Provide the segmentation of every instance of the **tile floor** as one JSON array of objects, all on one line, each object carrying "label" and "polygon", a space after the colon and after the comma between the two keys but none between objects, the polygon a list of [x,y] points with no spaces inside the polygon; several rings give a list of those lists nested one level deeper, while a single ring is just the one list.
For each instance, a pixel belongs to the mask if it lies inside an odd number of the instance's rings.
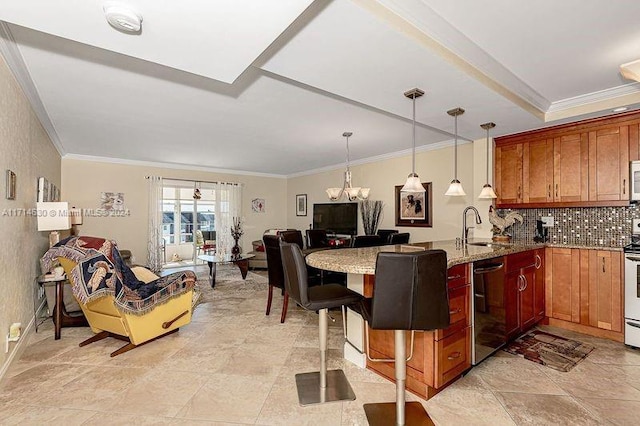
[{"label": "tile floor", "polygon": [[[367,425],[362,404],[395,400],[395,385],[342,359],[340,318],[330,326],[329,368],[343,368],[357,395],[357,401],[306,407],[298,406],[294,377],[295,373],[318,370],[317,316],[290,305],[286,323],[278,323],[282,297],[275,295],[271,316],[264,316],[267,288],[264,274],[250,273],[246,282],[238,282],[238,269],[220,267],[217,286],[195,310],[193,321],[177,333],[114,358],[109,357],[110,352],[121,346],[121,342],[109,338],[80,349],[77,344],[92,334],[88,328],[64,328],[61,340],[55,341],[50,321],[36,334],[31,333],[29,343],[21,357],[15,361],[0,385],[0,425],[128,425],[132,424],[287,425]],[[429,401],[421,401],[437,425],[624,425],[639,424],[640,402],[640,350],[631,350],[620,344],[548,327],[543,329],[595,345],[597,349],[569,373],[562,373],[503,352],[490,358]],[[410,400],[420,400],[411,394]]]}]

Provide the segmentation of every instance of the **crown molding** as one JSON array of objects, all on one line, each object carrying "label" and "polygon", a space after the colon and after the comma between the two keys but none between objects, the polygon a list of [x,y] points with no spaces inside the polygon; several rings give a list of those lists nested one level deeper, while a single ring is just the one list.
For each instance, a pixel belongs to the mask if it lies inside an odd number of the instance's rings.
[{"label": "crown molding", "polygon": [[591,113],[640,102],[640,83],[631,83],[582,95],[553,102],[545,115],[545,122],[547,122],[579,115]]},{"label": "crown molding", "polygon": [[0,20],[0,53],[4,58],[7,65],[11,71],[30,104],[34,112],[54,146],[61,156],[65,155],[65,150],[38,92],[37,88],[31,77],[23,57],[13,36],[7,23]]},{"label": "crown molding", "polygon": [[[412,148],[394,152],[352,161],[350,161],[350,166],[354,166],[378,162],[401,157],[412,155]],[[292,178],[299,177],[321,173],[346,168],[346,162],[338,164],[286,175],[286,178]],[[417,147],[415,151],[417,153],[437,150],[454,146],[454,140],[448,140]],[[469,140],[462,140],[458,139],[458,146],[474,142]]]},{"label": "crown molding", "polygon": [[187,164],[164,162],[146,161],[96,156],[76,154],[67,154],[62,157],[63,160],[69,160],[88,161],[106,163],[148,167],[154,167],[172,169],[198,171],[236,175],[263,177],[273,178],[286,179],[286,175],[237,170],[226,169],[192,165]]}]

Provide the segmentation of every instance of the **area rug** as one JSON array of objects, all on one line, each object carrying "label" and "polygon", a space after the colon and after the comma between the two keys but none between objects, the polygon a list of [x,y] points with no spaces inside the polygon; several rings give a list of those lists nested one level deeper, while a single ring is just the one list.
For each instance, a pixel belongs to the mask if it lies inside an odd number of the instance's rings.
[{"label": "area rug", "polygon": [[526,359],[546,366],[559,371],[567,372],[594,350],[593,346],[574,340],[565,338],[538,330],[533,330],[512,342],[506,347],[503,350],[512,354],[522,356]]}]

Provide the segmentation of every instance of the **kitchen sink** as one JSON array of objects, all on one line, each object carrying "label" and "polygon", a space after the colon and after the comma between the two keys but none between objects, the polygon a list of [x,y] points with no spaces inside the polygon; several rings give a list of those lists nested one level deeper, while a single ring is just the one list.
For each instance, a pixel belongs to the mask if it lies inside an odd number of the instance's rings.
[{"label": "kitchen sink", "polygon": [[489,247],[494,247],[498,248],[503,247],[508,247],[511,245],[507,244],[490,242],[471,242],[473,243],[468,243],[468,245],[477,246]]}]

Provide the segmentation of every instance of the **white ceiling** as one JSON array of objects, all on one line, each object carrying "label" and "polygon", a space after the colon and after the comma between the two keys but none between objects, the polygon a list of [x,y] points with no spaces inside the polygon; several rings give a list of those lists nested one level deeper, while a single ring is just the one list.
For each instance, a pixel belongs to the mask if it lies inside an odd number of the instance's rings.
[{"label": "white ceiling", "polygon": [[353,131],[350,143],[352,162],[402,152],[411,147],[411,102],[402,93],[417,86],[427,93],[416,101],[418,128],[417,145],[422,149],[452,140],[453,120],[445,111],[460,106],[467,111],[458,120],[461,139],[481,139],[486,133],[479,125],[490,120],[498,124],[492,134],[503,135],[591,116],[610,114],[613,107],[623,105],[636,109],[640,106],[640,85],[621,78],[617,66],[640,57],[640,32],[634,18],[640,15],[640,2],[629,0],[608,1],[502,0],[298,0],[185,0],[176,3],[147,0],[123,1],[144,17],[140,35],[126,35],[109,27],[102,12],[103,0],[0,0],[0,19],[6,22],[0,48],[62,154],[155,162],[276,175],[292,175],[342,164],[345,158],[343,131]]}]

